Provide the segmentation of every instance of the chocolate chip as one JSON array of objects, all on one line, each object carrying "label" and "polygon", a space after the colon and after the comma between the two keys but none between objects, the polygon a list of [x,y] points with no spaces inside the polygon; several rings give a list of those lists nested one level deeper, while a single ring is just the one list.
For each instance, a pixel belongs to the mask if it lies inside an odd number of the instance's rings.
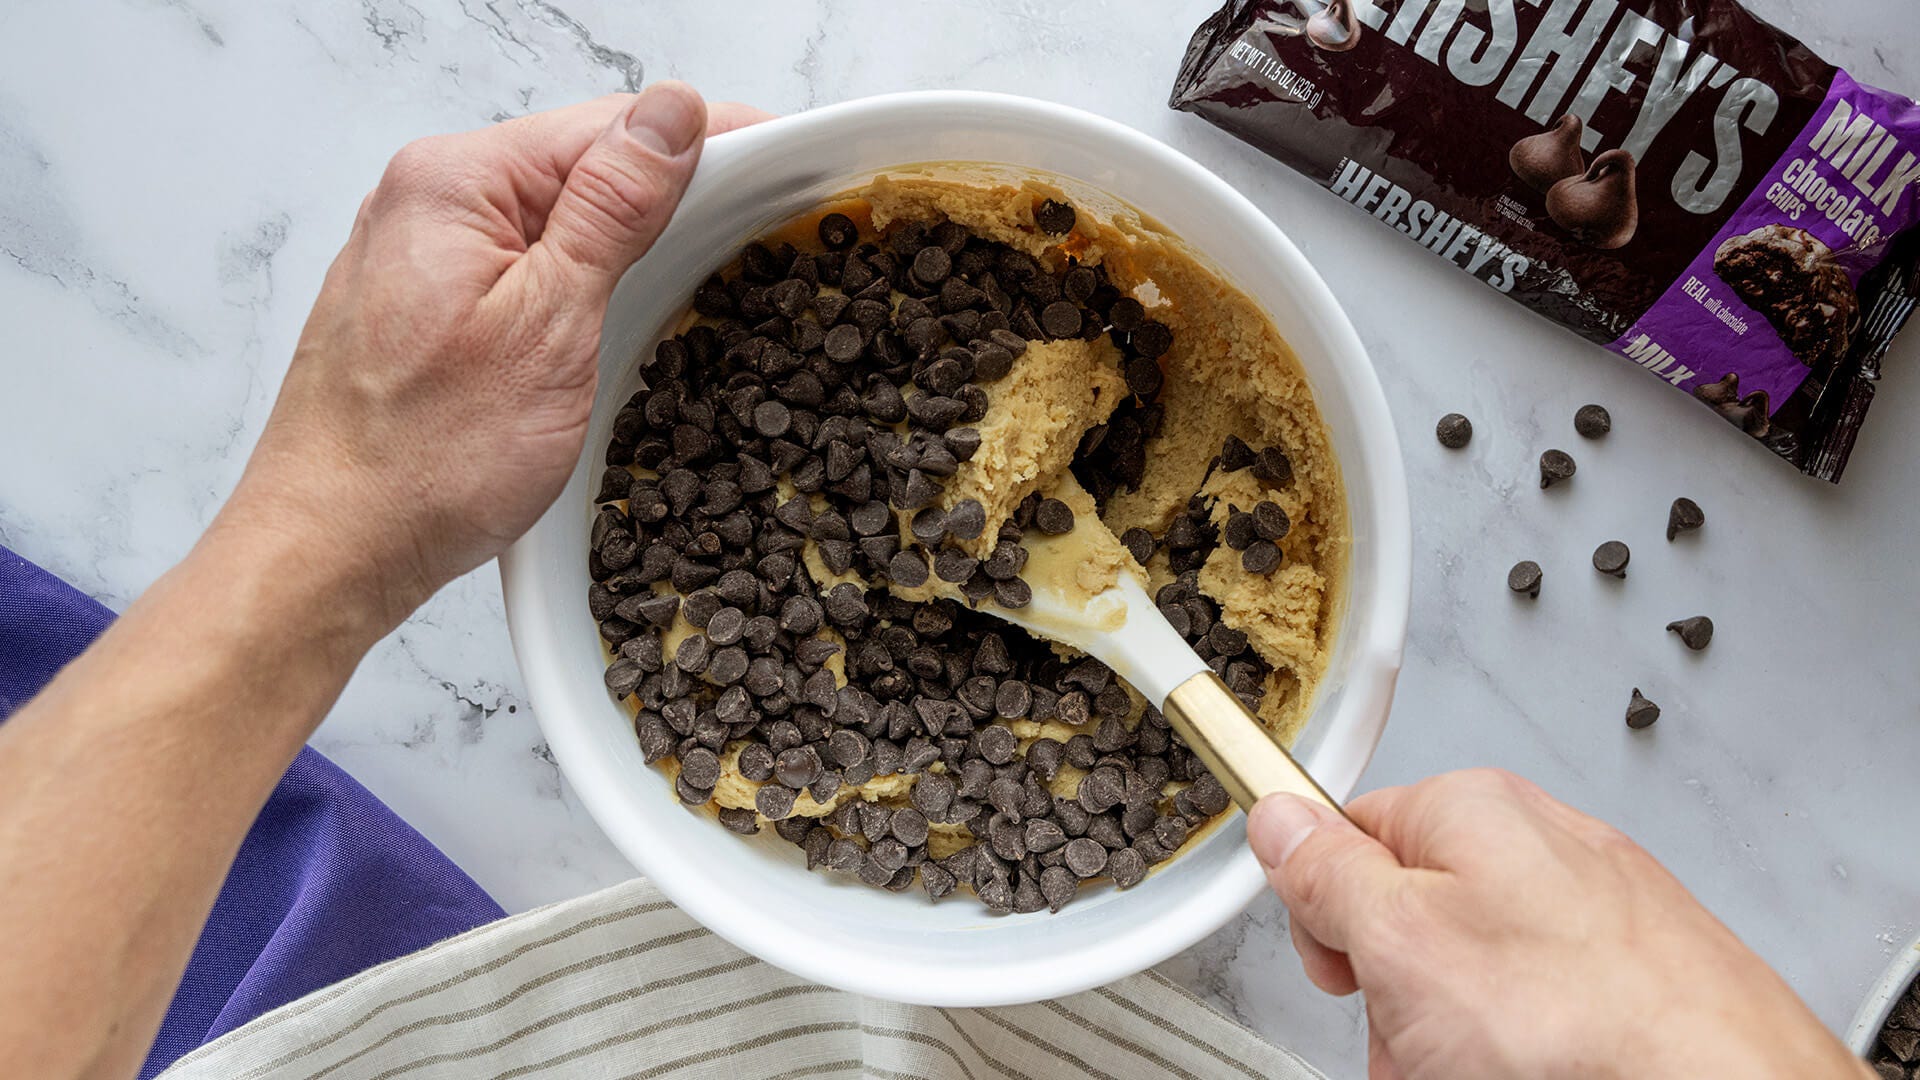
[{"label": "chocolate chip", "polygon": [[1234,435],[1228,435],[1224,441],[1220,457],[1220,468],[1225,472],[1234,472],[1252,466],[1257,458],[1254,451],[1244,440]]},{"label": "chocolate chip", "polygon": [[1109,852],[1103,845],[1085,836],[1069,841],[1064,848],[1065,865],[1078,877],[1084,879],[1098,875],[1108,866]]},{"label": "chocolate chip", "polygon": [[1161,322],[1150,320],[1144,323],[1129,335],[1129,343],[1134,352],[1143,357],[1156,360],[1170,349],[1173,339],[1172,331]]},{"label": "chocolate chip", "polygon": [[1222,541],[1233,551],[1245,551],[1258,537],[1253,515],[1244,511],[1231,510],[1221,532]]},{"label": "chocolate chip", "polygon": [[1043,534],[1056,536],[1065,535],[1073,530],[1075,518],[1074,512],[1068,504],[1061,500],[1053,498],[1042,499],[1034,511],[1034,523]]},{"label": "chocolate chip", "polygon": [[1461,449],[1468,445],[1472,436],[1472,424],[1467,417],[1459,413],[1449,413],[1442,417],[1436,425],[1436,437],[1442,446],[1449,449]]},{"label": "chocolate chip", "polygon": [[918,511],[911,520],[910,530],[915,539],[929,547],[937,547],[944,538],[947,531],[947,513],[939,508],[930,506]]},{"label": "chocolate chip", "polygon": [[943,821],[955,798],[955,781],[944,774],[928,773],[920,775],[909,793],[909,799],[913,806],[931,819]]},{"label": "chocolate chip", "polygon": [[858,230],[856,224],[846,215],[838,212],[828,214],[821,218],[817,230],[818,236],[822,244],[830,250],[839,251],[852,247],[858,238]]},{"label": "chocolate chip", "polygon": [[930,574],[925,554],[917,549],[900,550],[887,564],[888,576],[893,583],[908,588],[916,588],[925,584]]},{"label": "chocolate chip", "polygon": [[1587,404],[1577,410],[1574,419],[1574,425],[1578,434],[1587,439],[1599,439],[1608,434],[1611,428],[1611,418],[1607,409],[1597,404]]},{"label": "chocolate chip", "polygon": [[823,613],[820,603],[808,597],[794,596],[788,598],[783,604],[779,618],[780,628],[788,632],[803,635],[812,633],[820,627]]},{"label": "chocolate chip", "polygon": [[979,569],[979,561],[957,548],[944,548],[936,554],[934,562],[934,573],[943,581],[953,584],[961,584],[967,582]]},{"label": "chocolate chip", "polygon": [[764,782],[772,777],[775,766],[775,757],[771,749],[761,743],[748,743],[741,750],[736,760],[736,766],[743,778],[756,783]]},{"label": "chocolate chip", "polygon": [[823,343],[823,349],[828,358],[838,363],[850,363],[858,359],[865,349],[865,344],[861,330],[856,326],[844,323],[827,330]]},{"label": "chocolate chip", "polygon": [[1710,643],[1713,633],[1713,624],[1711,618],[1704,616],[1696,616],[1669,623],[1665,629],[1678,633],[1684,645],[1690,650],[1697,651],[1704,649]]},{"label": "chocolate chip", "polygon": [[1028,715],[1032,706],[1033,697],[1031,685],[1019,680],[1009,680],[1000,684],[994,693],[994,713],[1004,719],[1019,719]]},{"label": "chocolate chip", "polygon": [[1040,325],[1048,336],[1056,339],[1073,337],[1079,334],[1083,325],[1081,309],[1069,301],[1057,300],[1047,305],[1039,314]]},{"label": "chocolate chip", "polygon": [[711,790],[717,783],[721,773],[720,761],[714,751],[704,747],[697,747],[681,755],[681,775],[693,787]]},{"label": "chocolate chip", "polygon": [[1025,608],[1031,603],[1033,595],[1030,585],[1023,579],[1017,577],[995,583],[993,592],[994,600],[999,606],[1014,610]]},{"label": "chocolate chip", "polygon": [[1263,500],[1255,505],[1252,514],[1256,531],[1260,538],[1277,542],[1290,533],[1291,523],[1287,514],[1278,504]]},{"label": "chocolate chip", "polygon": [[976,742],[982,758],[994,765],[1004,765],[1012,761],[1018,748],[1018,740],[1011,730],[1001,725],[990,725],[981,729],[976,737]]},{"label": "chocolate chip", "polygon": [[936,246],[928,246],[920,249],[913,259],[910,272],[913,280],[924,286],[936,286],[947,279],[953,268],[951,256],[944,248]]},{"label": "chocolate chip", "polygon": [[748,808],[720,808],[717,814],[718,821],[730,831],[743,835],[753,835],[759,831],[758,819],[754,811]]},{"label": "chocolate chip", "polygon": [[1156,542],[1150,531],[1140,527],[1130,527],[1124,531],[1119,538],[1122,544],[1136,561],[1143,565],[1150,560],[1156,548]]},{"label": "chocolate chip", "polygon": [[811,745],[786,749],[777,756],[775,767],[775,777],[781,784],[795,789],[804,788],[818,778],[822,770],[822,764],[817,751]]},{"label": "chocolate chip", "polygon": [[1143,357],[1136,357],[1126,362],[1122,371],[1124,380],[1130,392],[1142,398],[1150,400],[1156,396],[1162,387],[1164,379],[1162,370],[1156,361]]},{"label": "chocolate chip", "polygon": [[1129,847],[1115,852],[1109,857],[1107,870],[1116,887],[1123,889],[1130,888],[1144,879],[1148,868],[1147,862],[1140,853]]},{"label": "chocolate chip", "polygon": [[1631,552],[1625,543],[1618,541],[1607,541],[1598,546],[1593,554],[1592,561],[1595,571],[1618,578],[1625,578]]},{"label": "chocolate chip", "polygon": [[725,607],[713,615],[709,620],[706,632],[707,639],[716,646],[725,646],[735,644],[743,637],[746,620],[745,614],[738,607]]},{"label": "chocolate chip", "polygon": [[920,811],[908,807],[894,811],[891,821],[891,829],[894,837],[910,848],[922,846],[926,843],[929,835],[929,819]]},{"label": "chocolate chip", "polygon": [[1119,770],[1110,766],[1100,766],[1081,778],[1076,791],[1078,802],[1089,814],[1100,814],[1119,804],[1124,798],[1124,779]]},{"label": "chocolate chip", "polygon": [[1675,498],[1670,509],[1666,537],[1671,542],[1679,533],[1692,531],[1701,527],[1705,520],[1704,511],[1692,500],[1685,497]]},{"label": "chocolate chip", "polygon": [[1530,560],[1524,560],[1517,563],[1511,568],[1507,580],[1508,587],[1512,592],[1524,594],[1530,598],[1538,598],[1542,580],[1542,570],[1538,563]]},{"label": "chocolate chip", "polygon": [[1077,890],[1078,885],[1075,874],[1065,866],[1053,866],[1043,869],[1039,879],[1039,889],[1050,911],[1057,913],[1062,907],[1072,899]]},{"label": "chocolate chip", "polygon": [[1539,466],[1541,480],[1540,485],[1542,489],[1548,488],[1556,483],[1570,479],[1576,471],[1576,465],[1573,458],[1563,450],[1551,449],[1544,452],[1540,457]]},{"label": "chocolate chip", "polygon": [[1077,220],[1077,215],[1072,205],[1048,198],[1034,212],[1035,223],[1043,232],[1059,235],[1071,232]]},{"label": "chocolate chip", "polygon": [[981,445],[981,434],[976,428],[961,427],[948,430],[943,437],[945,445],[957,462],[965,462],[972,458]]},{"label": "chocolate chip", "polygon": [[977,499],[967,498],[959,501],[947,513],[945,523],[947,533],[959,539],[970,540],[979,537],[984,530],[986,519],[984,507]]},{"label": "chocolate chip", "polygon": [[1626,722],[1628,727],[1634,729],[1643,729],[1653,724],[1659,718],[1661,710],[1658,705],[1644,697],[1638,688],[1633,688],[1631,699],[1626,711]]},{"label": "chocolate chip", "polygon": [[1293,474],[1292,466],[1289,458],[1281,449],[1271,447],[1259,451],[1252,466],[1253,476],[1271,487],[1282,487],[1291,481]]},{"label": "chocolate chip", "polygon": [[1255,541],[1245,549],[1241,558],[1242,568],[1249,573],[1259,575],[1270,574],[1281,565],[1282,555],[1277,545],[1269,540],[1261,539]]},{"label": "chocolate chip", "polygon": [[710,788],[704,789],[691,784],[683,773],[675,782],[675,795],[684,805],[693,806],[702,806],[710,800],[712,793]]}]

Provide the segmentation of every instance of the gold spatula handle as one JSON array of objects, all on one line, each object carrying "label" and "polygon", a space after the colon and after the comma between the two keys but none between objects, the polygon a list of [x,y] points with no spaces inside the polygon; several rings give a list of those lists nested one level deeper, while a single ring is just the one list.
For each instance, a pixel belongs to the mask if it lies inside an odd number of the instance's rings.
[{"label": "gold spatula handle", "polygon": [[1209,670],[1195,675],[1178,685],[1168,696],[1162,710],[1171,725],[1243,810],[1250,810],[1261,797],[1279,792],[1300,795],[1345,815],[1338,803],[1274,740],[1218,675]]}]

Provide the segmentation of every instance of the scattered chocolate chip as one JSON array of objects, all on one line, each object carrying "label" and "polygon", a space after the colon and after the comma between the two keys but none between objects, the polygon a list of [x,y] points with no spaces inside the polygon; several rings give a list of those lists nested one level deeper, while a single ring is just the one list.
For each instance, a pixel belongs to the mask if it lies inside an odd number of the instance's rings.
[{"label": "scattered chocolate chip", "polygon": [[1689,532],[1700,528],[1705,522],[1704,512],[1692,499],[1680,497],[1674,500],[1670,508],[1666,534],[1667,540],[1671,542],[1682,532]]},{"label": "scattered chocolate chip", "polygon": [[1124,531],[1119,538],[1122,544],[1136,561],[1144,566],[1151,558],[1157,546],[1155,539],[1149,531],[1140,527],[1130,527]]},{"label": "scattered chocolate chip", "polygon": [[1467,417],[1458,413],[1449,413],[1442,417],[1436,425],[1436,437],[1442,446],[1449,449],[1460,449],[1468,445],[1472,436],[1472,425]]},{"label": "scattered chocolate chip", "polygon": [[1631,699],[1626,711],[1626,722],[1628,727],[1634,729],[1644,729],[1658,720],[1661,711],[1658,705],[1644,697],[1638,688],[1633,688]]},{"label": "scattered chocolate chip", "polygon": [[1531,598],[1537,598],[1540,592],[1542,580],[1542,570],[1538,563],[1531,560],[1524,560],[1517,563],[1511,568],[1507,580],[1507,585],[1511,592],[1523,594]]},{"label": "scattered chocolate chip", "polygon": [[1574,425],[1578,434],[1587,439],[1598,439],[1607,435],[1611,428],[1611,418],[1607,409],[1597,404],[1587,404],[1577,410],[1574,419]]},{"label": "scattered chocolate chip", "polygon": [[1710,642],[1713,634],[1713,622],[1708,616],[1695,616],[1669,623],[1665,629],[1678,633],[1684,645],[1690,650],[1697,651],[1705,649]]},{"label": "scattered chocolate chip", "polygon": [[1628,564],[1630,560],[1630,551],[1627,545],[1619,541],[1607,541],[1598,546],[1593,554],[1592,561],[1595,571],[1618,578],[1625,578]]},{"label": "scattered chocolate chip", "polygon": [[1557,483],[1570,479],[1576,471],[1576,465],[1572,457],[1562,450],[1550,449],[1541,454],[1539,465],[1542,489],[1548,488]]}]

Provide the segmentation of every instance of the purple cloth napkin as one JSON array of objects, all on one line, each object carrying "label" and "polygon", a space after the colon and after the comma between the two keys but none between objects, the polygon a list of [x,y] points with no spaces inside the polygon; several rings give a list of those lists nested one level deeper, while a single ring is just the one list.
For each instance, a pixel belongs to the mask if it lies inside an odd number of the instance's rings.
[{"label": "purple cloth napkin", "polygon": [[[370,967],[504,916],[503,910],[447,858],[338,767],[308,747],[302,750],[253,824],[226,879],[140,1075],[151,1077],[188,1051],[268,1011]],[[113,617],[108,609],[0,546],[0,722],[21,706],[100,633]]]}]

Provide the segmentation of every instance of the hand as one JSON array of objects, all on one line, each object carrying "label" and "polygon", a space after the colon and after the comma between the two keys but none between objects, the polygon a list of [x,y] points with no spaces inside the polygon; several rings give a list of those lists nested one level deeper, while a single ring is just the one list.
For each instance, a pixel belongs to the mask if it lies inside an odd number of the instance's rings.
[{"label": "hand", "polygon": [[1534,785],[1504,772],[1475,770],[1363,795],[1348,807],[1358,827],[1303,800],[1283,795],[1262,800],[1249,818],[1250,843],[1290,911],[1293,942],[1313,983],[1331,994],[1366,991],[1372,1079],[1442,1077],[1860,1077],[1866,1072],[1771,971],[1644,850],[1612,828],[1555,801]]},{"label": "hand", "polygon": [[301,552],[360,588],[351,600],[376,607],[383,632],[444,583],[496,555],[531,525],[558,494],[581,451],[595,388],[597,348],[604,309],[617,280],[664,229],[699,159],[705,136],[764,119],[765,113],[740,105],[707,106],[690,87],[670,82],[461,134],[426,138],[402,148],[360,210],[347,243],[328,273],[259,446],[216,529],[266,529],[299,536]]}]

